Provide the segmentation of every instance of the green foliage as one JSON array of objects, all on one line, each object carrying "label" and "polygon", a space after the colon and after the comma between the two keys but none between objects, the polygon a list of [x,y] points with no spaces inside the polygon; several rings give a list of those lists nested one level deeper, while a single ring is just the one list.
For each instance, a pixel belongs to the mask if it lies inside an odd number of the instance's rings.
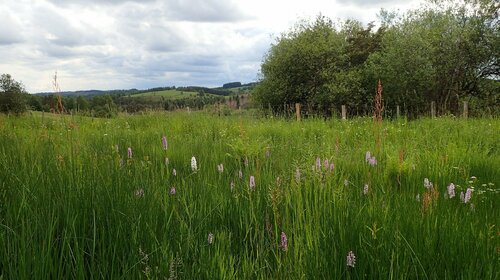
[{"label": "green foliage", "polygon": [[490,94],[487,89],[481,86],[487,79],[498,79],[500,72],[498,61],[498,49],[495,45],[500,37],[498,22],[491,22],[491,15],[470,1],[464,5],[453,6],[449,1],[440,1],[436,4],[412,12],[395,20],[388,26],[382,41],[382,51],[370,56],[367,73],[373,79],[380,78],[384,82],[384,98],[387,105],[393,107],[397,104],[405,104],[410,110],[416,110],[416,107],[424,108],[431,101],[436,101],[438,108],[442,113],[459,112],[459,103],[467,97],[479,97],[485,94]]},{"label": "green foliage", "polygon": [[253,98],[264,107],[270,106],[276,111],[281,110],[283,104],[301,103],[321,106],[330,100],[334,94],[339,95],[345,94],[342,90],[333,91],[329,84],[335,78],[334,74],[345,64],[346,58],[342,51],[343,41],[340,34],[336,32],[331,21],[324,17],[318,17],[314,23],[302,22],[291,31],[278,39],[278,43],[272,46],[262,65],[262,82],[254,89]]},{"label": "green foliage", "polygon": [[0,113],[12,113],[16,115],[19,115],[27,111],[26,104],[27,94],[24,89],[23,85],[19,82],[15,81],[9,74],[2,74],[0,78]]},{"label": "green foliage", "polygon": [[[118,117],[111,120],[49,114],[10,118],[0,115],[0,273],[4,279],[135,279],[260,279],[398,279],[498,279],[498,261],[500,192],[498,134],[500,123],[498,119],[463,119],[445,118],[384,122],[382,145],[377,149],[371,118],[323,121],[311,118],[296,123],[281,119],[256,119],[244,116],[219,117],[197,112]],[[312,169],[317,157],[335,163],[334,170]],[[422,183],[428,177],[438,194],[426,205],[428,192]],[[474,186],[471,202],[460,202],[460,192]],[[365,162],[365,151],[371,151],[379,162],[375,167]],[[351,250],[356,256],[355,268],[346,266],[346,255]],[[447,187],[452,181],[456,186],[456,197],[446,199]],[[280,247],[281,231],[288,237],[288,251]],[[198,171],[194,173],[189,165],[192,155],[198,160]],[[256,186],[254,190],[249,189],[249,176],[255,176]],[[168,138],[168,150],[162,149],[162,135]],[[368,195],[362,194],[365,183],[369,185]],[[214,234],[213,244],[208,243],[208,233]],[[127,147],[133,150],[132,158],[127,158]],[[223,163],[224,171],[219,173],[216,166]],[[169,194],[172,187],[176,187],[176,195]]]},{"label": "green foliage", "polygon": [[349,20],[335,26],[329,19],[319,16],[314,23],[302,22],[279,38],[271,47],[261,66],[261,81],[254,93],[254,100],[263,108],[271,107],[275,111],[282,111],[285,104],[301,103],[309,109],[321,114],[329,114],[331,108],[338,108],[343,104],[348,105],[350,113],[363,115],[371,112],[376,83],[380,79],[384,88],[383,97],[389,116],[398,104],[408,113],[418,115],[427,112],[431,100],[437,103],[439,113],[445,114],[449,113],[458,114],[461,109],[461,101],[473,98],[481,100],[486,108],[498,106],[497,96],[500,73],[499,57],[500,29],[498,18],[498,5],[493,1],[481,1],[469,0],[459,4],[452,1],[435,1],[422,8],[400,15],[382,10],[381,15],[382,26],[375,31],[373,23],[365,27],[358,22]]},{"label": "green foliage", "polygon": [[230,83],[225,83],[222,88],[225,89],[237,88],[242,86],[241,82],[232,82]]},{"label": "green foliage", "polygon": [[94,96],[91,100],[91,105],[93,113],[94,116],[99,117],[110,118],[116,116],[117,112],[117,107],[110,95],[97,95],[99,96]]}]

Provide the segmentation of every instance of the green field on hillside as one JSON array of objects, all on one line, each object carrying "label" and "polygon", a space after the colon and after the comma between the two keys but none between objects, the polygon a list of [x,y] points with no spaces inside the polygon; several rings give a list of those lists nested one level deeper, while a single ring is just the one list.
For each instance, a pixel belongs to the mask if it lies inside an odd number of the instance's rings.
[{"label": "green field on hillside", "polygon": [[500,268],[500,141],[500,120],[443,118],[433,119],[384,121],[381,126],[374,125],[372,118],[359,118],[346,121],[309,118],[299,122],[278,118],[264,119],[245,115],[218,117],[205,112],[178,112],[122,116],[112,119],[31,115],[18,118],[0,115],[0,279],[498,279]]},{"label": "green field on hillside", "polygon": [[[171,90],[157,91],[141,93],[137,94],[131,95],[131,97],[146,97],[148,98],[160,100],[162,97],[166,99],[179,99],[198,96],[200,95],[196,92],[180,91],[173,89]],[[210,94],[205,94],[208,95]]]}]

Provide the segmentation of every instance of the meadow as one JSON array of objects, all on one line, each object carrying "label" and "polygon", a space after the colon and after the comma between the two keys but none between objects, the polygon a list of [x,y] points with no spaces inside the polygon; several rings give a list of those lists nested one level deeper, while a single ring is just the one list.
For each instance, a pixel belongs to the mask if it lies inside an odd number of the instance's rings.
[{"label": "meadow", "polygon": [[306,119],[300,122],[279,118],[261,118],[244,114],[219,117],[206,112],[174,112],[128,116],[122,115],[114,119],[95,119],[77,116],[48,116],[0,117],[0,279],[459,279],[499,279],[500,263],[500,119],[461,119],[450,117],[409,121],[402,119],[383,122],[381,126],[375,126],[372,118],[358,118],[345,121],[334,119]]}]

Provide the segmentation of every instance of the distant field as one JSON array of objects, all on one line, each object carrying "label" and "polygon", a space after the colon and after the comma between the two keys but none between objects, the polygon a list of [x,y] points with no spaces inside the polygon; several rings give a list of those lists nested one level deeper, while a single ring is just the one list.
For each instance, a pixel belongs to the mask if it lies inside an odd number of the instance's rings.
[{"label": "distant field", "polygon": [[500,120],[446,118],[384,121],[381,127],[374,128],[372,118],[341,120],[306,119],[301,122],[278,118],[260,118],[244,115],[221,117],[205,112],[188,112],[123,115],[114,119],[107,119],[34,113],[20,118],[0,115],[0,279],[474,279],[499,279],[500,263],[500,159],[499,142]]},{"label": "distant field", "polygon": [[[131,95],[131,97],[147,97],[153,99],[161,99],[162,96],[166,99],[179,99],[198,96],[200,95],[196,92],[179,91],[175,90],[165,90],[163,91],[159,91],[142,93],[138,94]],[[204,94],[207,95],[211,95],[209,94]]]}]

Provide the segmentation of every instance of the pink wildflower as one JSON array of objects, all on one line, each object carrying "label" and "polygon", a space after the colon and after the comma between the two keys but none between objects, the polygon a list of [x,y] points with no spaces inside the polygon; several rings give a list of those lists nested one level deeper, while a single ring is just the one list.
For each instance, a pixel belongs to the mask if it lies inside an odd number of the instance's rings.
[{"label": "pink wildflower", "polygon": [[166,136],[163,136],[162,139],[162,145],[164,150],[167,150],[168,146],[168,144]]},{"label": "pink wildflower", "polygon": [[329,167],[331,172],[333,172],[335,167],[334,163],[333,162],[329,164],[331,165]]},{"label": "pink wildflower", "polygon": [[288,242],[286,234],[283,231],[281,234],[281,238],[280,247],[281,247],[283,251],[287,251],[288,249]]},{"label": "pink wildflower", "polygon": [[144,197],[144,189],[142,188],[135,191],[135,196],[141,198],[139,197]]},{"label": "pink wildflower", "polygon": [[346,259],[347,266],[354,267],[355,267],[356,259],[356,258],[353,252],[351,251],[349,251]]},{"label": "pink wildflower", "polygon": [[470,188],[467,188],[464,198],[463,202],[466,203],[468,203],[470,200],[472,195],[472,191],[474,191]]},{"label": "pink wildflower", "polygon": [[453,198],[455,195],[455,185],[452,183],[450,183],[450,186],[449,184],[447,188],[448,196],[449,198]]},{"label": "pink wildflower", "polygon": [[368,162],[371,157],[371,155],[370,151],[367,151],[365,155],[365,161]]},{"label": "pink wildflower", "polygon": [[249,185],[250,189],[254,189],[255,187],[255,180],[254,176],[250,176],[249,183]]},{"label": "pink wildflower", "polygon": [[218,165],[217,164],[217,168],[218,172],[222,173],[224,171],[224,167],[222,163]]},{"label": "pink wildflower", "polygon": [[433,186],[432,182],[430,182],[428,178],[425,178],[424,181],[424,187],[428,189],[432,188]]}]

